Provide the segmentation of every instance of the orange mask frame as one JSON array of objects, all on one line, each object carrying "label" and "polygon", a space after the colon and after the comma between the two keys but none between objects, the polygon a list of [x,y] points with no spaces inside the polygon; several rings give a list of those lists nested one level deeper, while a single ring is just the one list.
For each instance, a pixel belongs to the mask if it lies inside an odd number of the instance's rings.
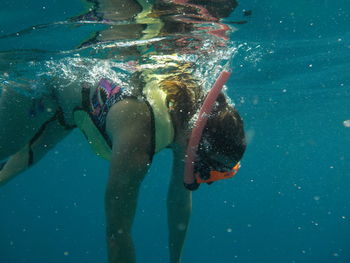
[{"label": "orange mask frame", "polygon": [[209,183],[214,182],[220,180],[232,178],[237,173],[241,166],[239,161],[230,171],[225,172],[215,171],[216,170],[210,171],[210,177],[207,179],[202,179],[198,173],[195,175],[196,181],[198,184],[203,183]]}]

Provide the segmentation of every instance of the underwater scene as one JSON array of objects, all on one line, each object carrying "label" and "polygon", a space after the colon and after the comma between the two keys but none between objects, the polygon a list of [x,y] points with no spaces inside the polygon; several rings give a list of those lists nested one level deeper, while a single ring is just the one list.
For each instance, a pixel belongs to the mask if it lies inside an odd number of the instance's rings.
[{"label": "underwater scene", "polygon": [[[346,0],[268,0],[60,0],[3,0],[0,5],[0,99],[10,91],[34,101],[23,133],[27,132],[35,115],[40,113],[42,105],[40,98],[70,91],[71,84],[80,81],[91,86],[104,77],[121,86],[127,96],[138,94],[139,72],[148,72],[163,79],[180,69],[179,77],[194,76],[206,93],[213,87],[223,71],[231,72],[223,90],[229,101],[238,111],[243,120],[247,147],[240,164],[241,168],[233,178],[203,185],[192,193],[192,211],[180,262],[203,263],[350,263],[350,2]],[[80,130],[72,129],[34,165],[0,187],[0,263],[45,263],[108,262],[106,235],[105,195],[110,163],[96,154]],[[150,168],[140,187],[135,217],[132,229],[136,262],[170,262],[168,238],[167,196],[172,170],[173,153],[168,147],[154,155]],[[6,120],[2,119],[0,103],[0,138],[10,121],[20,115],[15,105],[22,103],[14,98]],[[0,144],[0,178],[10,157],[2,155]],[[197,112],[189,121],[191,128],[198,117]]]}]

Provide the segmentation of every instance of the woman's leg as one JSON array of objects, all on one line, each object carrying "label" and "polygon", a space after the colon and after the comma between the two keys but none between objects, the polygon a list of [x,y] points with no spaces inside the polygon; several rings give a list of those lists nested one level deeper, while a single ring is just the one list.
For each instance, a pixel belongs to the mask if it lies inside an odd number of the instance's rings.
[{"label": "woman's leg", "polygon": [[18,92],[11,88],[5,88],[2,92],[0,99],[0,161],[1,161],[18,152],[28,143],[39,130],[43,123],[44,123],[55,115],[57,106],[55,101],[49,96],[38,98],[32,98]]},{"label": "woman's leg", "polygon": [[67,129],[59,124],[59,120],[54,116],[51,120],[47,121],[28,143],[19,151],[10,157],[8,161],[4,164],[2,168],[0,166],[0,185],[4,184],[20,173],[27,169],[37,162],[59,142],[67,135],[70,133],[71,129]]}]

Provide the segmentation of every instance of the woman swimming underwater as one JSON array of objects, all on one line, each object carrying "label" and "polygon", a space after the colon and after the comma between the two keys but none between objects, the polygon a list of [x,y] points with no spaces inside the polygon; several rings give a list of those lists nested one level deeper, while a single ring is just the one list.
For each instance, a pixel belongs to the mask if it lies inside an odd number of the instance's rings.
[{"label": "woman swimming underwater", "polygon": [[[122,79],[106,74],[97,74],[91,69],[109,67],[102,72],[113,70],[106,61],[114,59],[112,49],[108,52],[108,56],[98,62],[77,60],[69,79],[63,74],[55,74],[50,81],[44,81],[45,91],[37,96],[30,96],[18,90],[29,88],[9,82],[2,88],[0,100],[0,161],[0,184],[4,184],[39,160],[76,127],[83,132],[89,143],[98,155],[110,161],[109,177],[105,197],[108,251],[109,263],[136,262],[131,232],[139,189],[155,154],[165,148],[171,148],[173,152],[173,166],[167,201],[169,236],[170,262],[181,262],[181,255],[191,211],[191,190],[197,189],[201,183],[211,183],[217,180],[232,177],[237,171],[246,146],[242,119],[221,90],[229,76],[229,71],[224,65],[216,67],[208,81],[199,78],[199,57],[208,61],[210,56],[217,56],[225,47],[227,26],[218,22],[220,18],[226,16],[236,7],[235,1],[220,0],[220,8],[208,1],[188,1],[184,0],[156,1],[152,6],[146,1],[122,1],[100,1],[90,13],[73,19],[80,20],[89,18],[109,24],[113,21],[128,20],[137,21],[128,27],[124,24],[110,26],[83,43],[81,48],[102,43],[109,44],[114,35],[119,35],[121,39],[137,38],[142,41],[153,41],[151,45],[133,46],[123,52],[138,58],[128,65],[126,77]],[[197,30],[208,32],[212,47],[202,48],[204,41],[201,35],[196,35]],[[202,28],[209,20],[213,27]],[[68,60],[63,60],[58,64],[64,67]],[[180,224],[185,227],[179,229]]]}]

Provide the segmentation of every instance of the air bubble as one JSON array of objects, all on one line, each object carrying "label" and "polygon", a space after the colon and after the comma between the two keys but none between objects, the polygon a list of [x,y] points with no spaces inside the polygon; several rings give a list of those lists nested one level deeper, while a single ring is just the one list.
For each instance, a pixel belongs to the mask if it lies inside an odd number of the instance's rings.
[{"label": "air bubble", "polygon": [[348,120],[344,120],[343,122],[343,126],[349,128],[350,128],[350,119]]}]

